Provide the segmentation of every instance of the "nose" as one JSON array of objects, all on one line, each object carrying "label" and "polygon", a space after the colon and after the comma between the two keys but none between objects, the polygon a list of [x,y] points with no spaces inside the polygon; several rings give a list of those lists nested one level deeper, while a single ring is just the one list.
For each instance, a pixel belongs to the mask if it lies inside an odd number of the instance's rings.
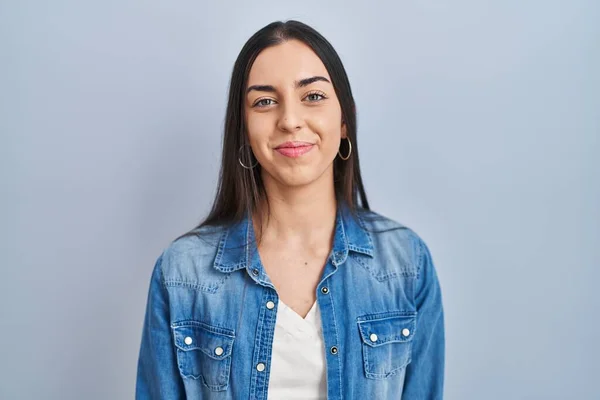
[{"label": "nose", "polygon": [[289,102],[285,102],[287,103],[282,107],[281,106],[282,111],[278,121],[278,127],[281,131],[288,132],[294,132],[302,128],[304,123],[304,119],[302,115],[301,106]]}]

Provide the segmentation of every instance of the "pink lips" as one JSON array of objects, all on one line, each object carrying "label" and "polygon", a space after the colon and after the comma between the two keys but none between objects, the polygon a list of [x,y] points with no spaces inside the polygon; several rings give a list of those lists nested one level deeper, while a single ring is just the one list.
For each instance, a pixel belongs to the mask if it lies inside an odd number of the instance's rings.
[{"label": "pink lips", "polygon": [[315,145],[307,142],[291,141],[282,144],[275,148],[276,151],[283,155],[287,157],[294,158],[300,157],[310,151]]}]

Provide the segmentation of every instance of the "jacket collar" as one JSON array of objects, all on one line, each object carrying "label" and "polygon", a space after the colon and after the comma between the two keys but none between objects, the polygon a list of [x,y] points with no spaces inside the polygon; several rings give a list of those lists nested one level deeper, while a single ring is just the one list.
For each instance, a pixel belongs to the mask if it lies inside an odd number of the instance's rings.
[{"label": "jacket collar", "polygon": [[[255,234],[250,214],[248,214],[242,220],[228,227],[223,233],[214,262],[214,268],[225,273],[232,272],[244,268],[255,268],[262,274],[262,269],[256,245]],[[369,233],[364,229],[362,220],[352,215],[347,205],[340,205],[337,211],[333,246],[330,256],[333,265],[337,267],[345,262],[350,250],[373,257],[373,244]]]}]

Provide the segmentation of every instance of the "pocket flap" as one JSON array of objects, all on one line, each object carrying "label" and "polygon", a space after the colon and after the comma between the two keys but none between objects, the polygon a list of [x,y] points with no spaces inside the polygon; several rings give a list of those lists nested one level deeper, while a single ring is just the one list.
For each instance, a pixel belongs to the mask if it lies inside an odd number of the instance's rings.
[{"label": "pocket flap", "polygon": [[175,345],[182,351],[199,350],[215,360],[221,360],[231,355],[233,345],[235,337],[234,331],[225,328],[212,326],[198,321],[183,321],[171,324],[174,336]]},{"label": "pocket flap", "polygon": [[416,312],[404,312],[396,311],[383,313],[366,315],[357,319],[358,323],[359,329],[363,342],[372,347],[376,347],[387,343],[398,342],[409,342],[413,338],[416,326]]}]

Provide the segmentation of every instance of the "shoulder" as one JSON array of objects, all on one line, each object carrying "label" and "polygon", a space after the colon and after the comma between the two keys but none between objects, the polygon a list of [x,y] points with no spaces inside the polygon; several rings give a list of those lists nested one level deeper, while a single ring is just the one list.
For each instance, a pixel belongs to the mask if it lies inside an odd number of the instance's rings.
[{"label": "shoulder", "polygon": [[164,284],[168,286],[180,285],[195,286],[200,285],[210,276],[213,263],[221,241],[226,229],[225,227],[214,227],[209,226],[194,229],[184,236],[177,239],[170,243],[162,252],[158,258],[156,267],[160,269],[160,273]]},{"label": "shoulder", "polygon": [[362,210],[358,213],[359,221],[363,228],[371,237],[375,257],[383,261],[396,264],[405,273],[413,274],[417,275],[421,268],[423,257],[429,253],[426,243],[423,239],[416,231],[404,224],[393,219],[371,210]]}]

